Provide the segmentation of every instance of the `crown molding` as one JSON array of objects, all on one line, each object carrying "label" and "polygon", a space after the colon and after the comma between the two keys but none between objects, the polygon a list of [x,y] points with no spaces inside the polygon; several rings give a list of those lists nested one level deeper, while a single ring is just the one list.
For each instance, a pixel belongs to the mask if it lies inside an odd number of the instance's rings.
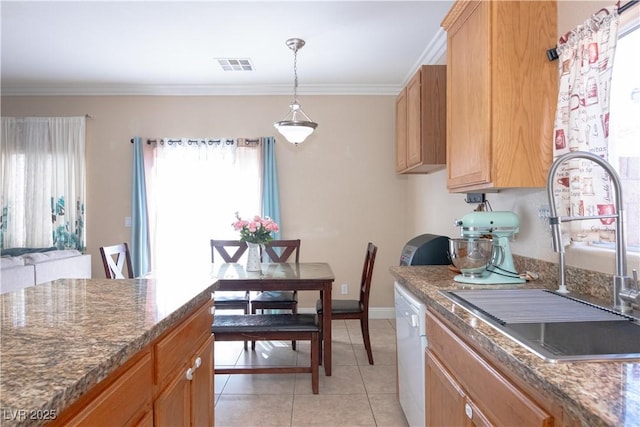
[{"label": "crown molding", "polygon": [[[149,96],[227,96],[292,95],[291,85],[274,86],[266,85],[262,86],[234,85],[106,85],[92,85],[57,85],[53,86],[21,85],[1,86],[2,96],[128,96],[132,95]],[[342,85],[306,85],[298,88],[298,95],[397,95],[403,86],[397,85],[340,84]]]},{"label": "crown molding", "polygon": [[405,87],[413,76],[422,65],[432,65],[437,64],[444,55],[445,55],[447,47],[447,33],[441,28],[439,28],[437,33],[425,49],[420,57],[406,76],[400,86],[401,88]]}]

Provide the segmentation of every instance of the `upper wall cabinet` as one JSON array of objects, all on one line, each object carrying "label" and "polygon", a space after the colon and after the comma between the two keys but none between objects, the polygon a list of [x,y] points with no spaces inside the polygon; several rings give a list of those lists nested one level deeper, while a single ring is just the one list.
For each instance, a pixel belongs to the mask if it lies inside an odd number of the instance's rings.
[{"label": "upper wall cabinet", "polygon": [[557,10],[555,1],[457,1],[442,23],[447,35],[447,187],[452,192],[521,187],[544,187],[552,158],[552,135],[557,96],[557,64],[548,61],[544,52],[557,43]]},{"label": "upper wall cabinet", "polygon": [[426,173],[445,168],[446,162],[446,65],[425,65],[420,68],[396,99],[396,172],[401,173]]}]

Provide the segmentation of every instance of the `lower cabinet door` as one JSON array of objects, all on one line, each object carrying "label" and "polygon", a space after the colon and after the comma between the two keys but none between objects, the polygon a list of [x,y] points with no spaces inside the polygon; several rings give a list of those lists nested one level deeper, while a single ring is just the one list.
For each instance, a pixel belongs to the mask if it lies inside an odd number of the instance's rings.
[{"label": "lower cabinet door", "polygon": [[155,425],[159,427],[170,426],[193,426],[202,427],[213,426],[213,400],[214,396],[213,381],[213,335],[211,335],[198,349],[190,361],[189,367],[179,371],[175,378],[160,395],[155,402]]},{"label": "lower cabinet door", "polygon": [[426,364],[426,426],[438,427],[445,426],[463,426],[470,425],[469,420],[465,414],[466,397],[464,392],[456,381],[446,370],[433,354],[427,351]]},{"label": "lower cabinet door", "polygon": [[427,406],[426,425],[435,427],[448,426],[481,427],[489,427],[493,425],[477,406],[466,394],[460,385],[439,361],[436,356],[427,353],[426,365],[427,371]]},{"label": "lower cabinet door", "polygon": [[190,392],[191,382],[186,377],[186,371],[182,371],[176,377],[156,400],[154,406],[155,421],[154,425],[158,427],[167,426],[190,426],[190,415],[191,405]]},{"label": "lower cabinet door", "polygon": [[136,425],[136,427],[153,427],[153,412],[149,410],[144,416]]},{"label": "lower cabinet door", "polygon": [[214,407],[213,403],[214,397],[213,353],[214,338],[212,334],[210,337],[197,352],[197,356],[201,360],[200,365],[195,372],[192,381],[191,395],[192,414],[193,426],[213,426],[214,422]]}]

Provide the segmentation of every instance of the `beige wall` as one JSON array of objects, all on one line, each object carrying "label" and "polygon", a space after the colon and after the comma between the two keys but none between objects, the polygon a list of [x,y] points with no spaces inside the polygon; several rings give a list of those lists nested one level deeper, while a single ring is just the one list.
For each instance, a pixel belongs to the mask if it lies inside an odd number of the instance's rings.
[{"label": "beige wall", "polygon": [[[379,247],[374,276],[371,303],[374,307],[393,307],[392,279],[388,271],[390,265],[397,265],[401,249],[410,234],[404,220],[406,209],[406,178],[395,174],[394,122],[395,96],[304,96],[300,99],[306,111],[319,125],[317,131],[304,143],[296,147],[277,135],[277,159],[281,192],[283,237],[302,238],[301,261],[329,261],[334,271],[337,285],[348,282],[351,299],[356,297],[367,241],[374,241]],[[125,217],[130,215],[130,199],[132,146],[129,141],[133,136],[152,137],[248,137],[276,135],[271,123],[286,114],[290,98],[285,96],[190,97],[136,96],[100,96],[50,97],[2,97],[3,116],[61,116],[90,114],[93,118],[87,121],[87,248],[93,259],[92,271],[95,277],[104,277],[97,247],[130,239],[130,230],[124,226]],[[302,295],[301,307],[313,307],[317,295]],[[209,252],[208,247],[190,249]]]}]

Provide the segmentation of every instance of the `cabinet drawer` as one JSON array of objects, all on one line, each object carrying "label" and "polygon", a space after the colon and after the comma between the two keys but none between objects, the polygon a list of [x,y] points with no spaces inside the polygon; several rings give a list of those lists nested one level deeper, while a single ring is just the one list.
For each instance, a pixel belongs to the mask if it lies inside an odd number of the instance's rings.
[{"label": "cabinet drawer", "polygon": [[202,307],[163,338],[156,345],[156,380],[158,384],[162,383],[173,370],[178,369],[182,366],[188,364],[197,348],[211,335],[211,328],[213,321],[213,316],[211,312],[212,302],[209,302]]},{"label": "cabinet drawer", "polygon": [[527,395],[512,383],[465,343],[437,318],[432,313],[427,312],[427,335],[429,342],[429,350],[438,356],[482,412],[496,425],[540,426],[551,427],[554,422],[553,417],[549,414]]},{"label": "cabinet drawer", "polygon": [[152,389],[152,368],[151,355],[147,352],[141,359],[128,369],[111,385],[89,404],[76,416],[66,426],[105,426],[109,425],[128,426],[138,425],[144,413],[151,411]]}]

